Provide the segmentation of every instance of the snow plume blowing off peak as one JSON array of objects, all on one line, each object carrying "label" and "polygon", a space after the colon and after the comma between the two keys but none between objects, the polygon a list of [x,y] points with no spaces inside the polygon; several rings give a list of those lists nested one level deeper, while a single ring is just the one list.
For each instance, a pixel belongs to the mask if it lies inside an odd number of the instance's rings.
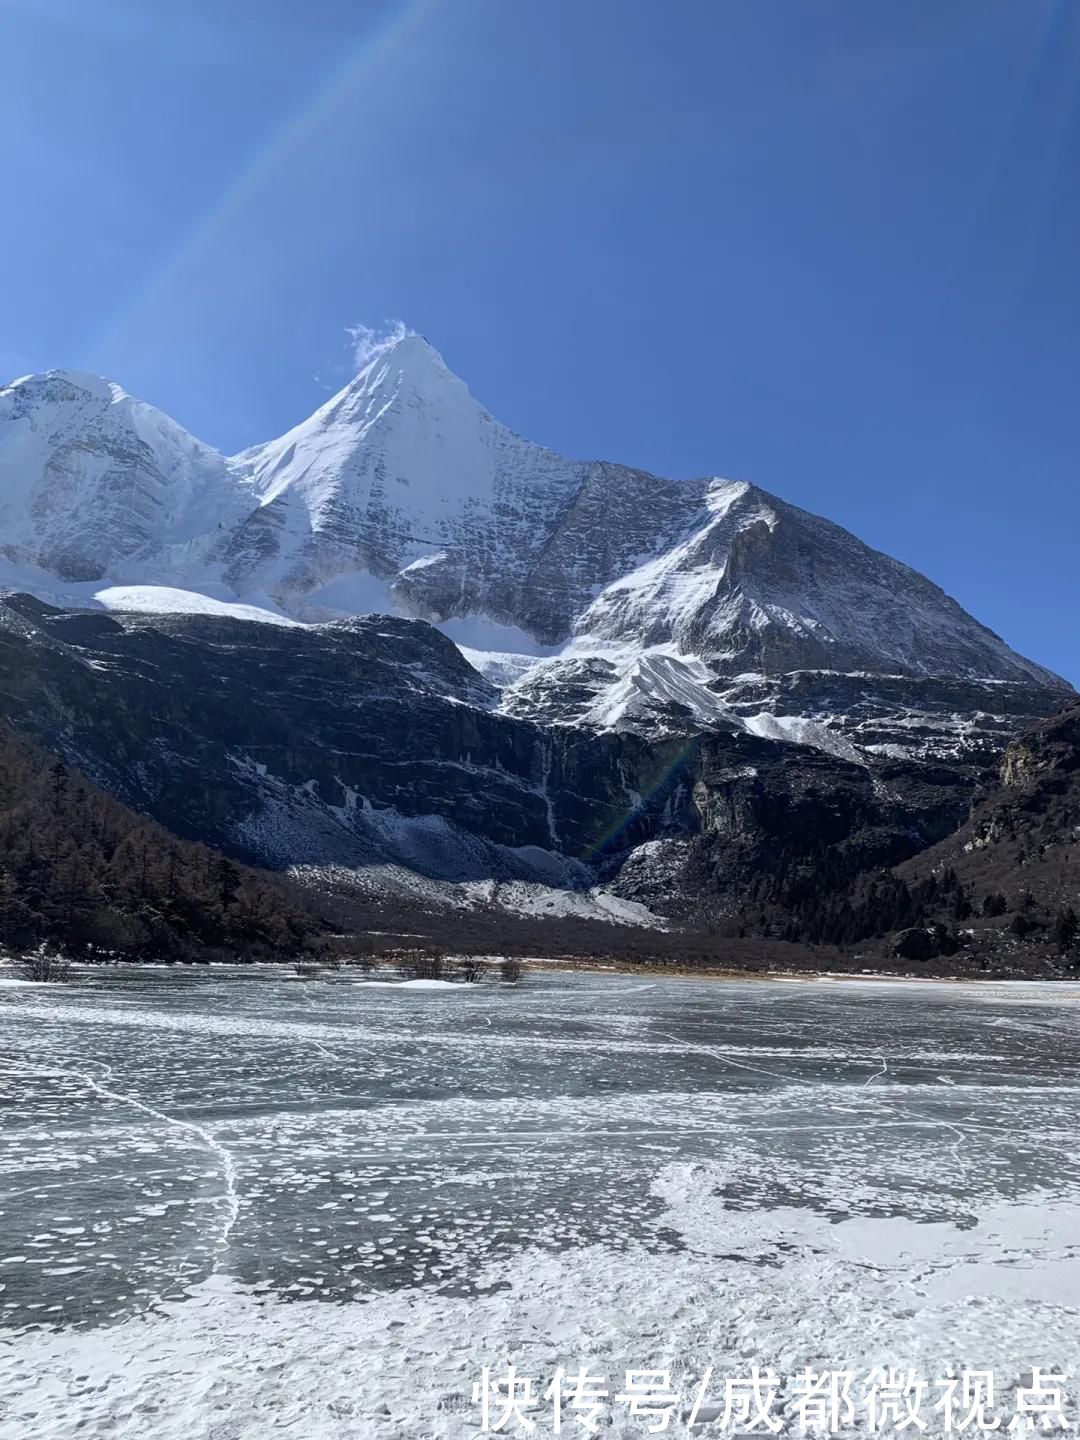
[{"label": "snow plume blowing off peak", "polygon": [[460,411],[461,407],[480,410],[463,381],[449,370],[441,354],[425,336],[397,320],[385,323],[378,329],[361,324],[348,327],[354,367],[353,376],[334,399],[343,399],[361,394],[380,394],[385,400],[392,391],[427,394],[432,398],[441,395],[440,408],[447,403],[448,390],[455,392],[456,398],[448,403],[451,411]]},{"label": "snow plume blowing off peak", "polygon": [[380,329],[360,323],[346,327],[356,372],[362,371],[375,360],[379,359],[400,342],[409,338],[421,338],[400,319],[384,321]]}]

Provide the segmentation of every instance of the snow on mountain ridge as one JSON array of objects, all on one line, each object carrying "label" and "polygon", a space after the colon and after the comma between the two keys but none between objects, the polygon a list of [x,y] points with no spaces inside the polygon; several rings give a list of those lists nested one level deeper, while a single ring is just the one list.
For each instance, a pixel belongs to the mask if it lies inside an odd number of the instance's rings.
[{"label": "snow on mountain ridge", "polygon": [[[220,604],[246,603],[306,622],[387,609],[439,623],[468,647],[535,654],[535,665],[503,655],[496,668],[515,714],[535,704],[542,713],[595,726],[641,724],[665,709],[706,725],[718,710],[717,692],[747,672],[765,677],[812,672],[987,680],[1067,689],[1058,677],[1018,655],[928,580],[839,528],[742,481],[708,478],[680,483],[612,463],[573,461],[528,441],[495,420],[424,338],[410,334],[381,349],[344,388],[281,437],[226,458],[111,382],[67,370],[29,377],[0,391],[0,554],[16,567],[38,567],[70,585],[165,587],[162,595],[201,592]],[[513,639],[475,646],[475,628]]]},{"label": "snow on mountain ridge", "polygon": [[203,444],[159,410],[127,394],[119,385],[83,372],[59,370],[26,377],[0,390],[0,554],[15,564],[38,566],[66,581],[96,580],[115,573],[125,579],[175,578],[185,564],[199,564],[214,542],[216,526],[236,524],[252,505],[249,483],[218,452]]},{"label": "snow on mountain ridge", "polygon": [[301,596],[345,571],[363,570],[394,587],[396,603],[406,612],[426,614],[440,608],[428,598],[437,589],[471,599],[479,551],[496,560],[501,574],[514,570],[516,558],[534,547],[579,485],[583,466],[528,442],[497,422],[470,394],[426,340],[410,334],[376,355],[357,376],[306,420],[276,440],[243,452],[235,462],[250,468],[261,505],[226,553],[226,573],[241,587],[256,579],[273,594]]}]

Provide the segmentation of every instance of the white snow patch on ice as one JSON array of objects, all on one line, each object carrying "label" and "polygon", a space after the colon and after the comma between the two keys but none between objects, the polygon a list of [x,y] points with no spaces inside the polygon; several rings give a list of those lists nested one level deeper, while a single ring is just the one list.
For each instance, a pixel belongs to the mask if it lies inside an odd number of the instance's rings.
[{"label": "white snow patch on ice", "polygon": [[469,988],[465,983],[448,981],[436,979],[412,979],[401,981],[369,980],[352,982],[355,986],[374,988],[390,988],[420,990],[453,990],[464,991]]},{"label": "white snow patch on ice", "polygon": [[[565,1253],[529,1248],[509,1262],[479,1266],[473,1295],[441,1294],[422,1287],[361,1293],[346,1306],[276,1299],[216,1278],[186,1301],[104,1330],[40,1332],[33,1338],[34,1360],[8,1364],[2,1440],[25,1440],[29,1430],[46,1440],[106,1433],[118,1440],[185,1440],[208,1431],[253,1440],[275,1431],[324,1440],[382,1440],[411,1434],[462,1440],[479,1432],[479,1412],[470,1395],[484,1363],[548,1382],[556,1364],[579,1365],[619,1386],[627,1364],[668,1368],[687,1404],[711,1365],[723,1397],[723,1376],[747,1374],[751,1360],[791,1377],[808,1365],[841,1368],[865,1376],[875,1365],[904,1364],[929,1380],[952,1360],[994,1371],[1003,1406],[1031,1363],[1076,1374],[1075,1261],[1058,1275],[1074,1212],[1050,1207],[1021,1219],[1010,1207],[996,1207],[970,1232],[947,1224],[868,1218],[837,1224],[793,1206],[750,1212],[727,1209],[714,1192],[726,1176],[721,1167],[674,1164],[660,1174],[653,1191],[668,1207],[664,1221],[691,1246],[683,1253],[593,1245]],[[994,1252],[1004,1234],[1025,1263],[980,1265],[980,1248]],[[787,1434],[802,1434],[789,1396],[776,1409]],[[537,1406],[535,1436],[553,1434],[550,1407]],[[628,1438],[644,1430],[628,1420],[610,1433]],[[907,1278],[914,1270],[927,1278],[916,1290]]]}]

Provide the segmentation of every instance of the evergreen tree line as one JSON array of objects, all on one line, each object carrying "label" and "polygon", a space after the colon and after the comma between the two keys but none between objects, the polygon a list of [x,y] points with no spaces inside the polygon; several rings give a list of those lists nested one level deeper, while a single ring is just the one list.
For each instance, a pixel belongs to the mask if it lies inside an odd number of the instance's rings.
[{"label": "evergreen tree line", "polygon": [[891,871],[876,871],[865,877],[847,874],[840,854],[824,851],[817,864],[807,864],[760,875],[752,881],[740,918],[748,926],[772,928],[780,938],[810,944],[854,944],[945,917],[960,922],[973,915],[973,903],[951,869],[911,884]]},{"label": "evergreen tree line", "polygon": [[939,954],[952,955],[961,945],[960,929],[977,918],[996,919],[1012,914],[1007,930],[1018,938],[1044,937],[1063,956],[1074,955],[1080,947],[1080,918],[1068,903],[1051,910],[1041,907],[1029,890],[1020,890],[1013,897],[994,887],[980,894],[949,865],[912,881],[887,870],[852,879],[839,856],[824,851],[816,864],[803,864],[760,874],[748,885],[747,898],[737,917],[741,933],[771,934],[786,941],[814,945],[851,945],[920,926],[934,929]]},{"label": "evergreen tree line", "polygon": [[61,760],[40,750],[5,727],[0,727],[0,946],[19,953],[43,942],[56,945],[73,957],[160,961],[290,959],[316,944],[321,925],[287,882],[238,864],[203,845],[184,842],[100,790]]}]

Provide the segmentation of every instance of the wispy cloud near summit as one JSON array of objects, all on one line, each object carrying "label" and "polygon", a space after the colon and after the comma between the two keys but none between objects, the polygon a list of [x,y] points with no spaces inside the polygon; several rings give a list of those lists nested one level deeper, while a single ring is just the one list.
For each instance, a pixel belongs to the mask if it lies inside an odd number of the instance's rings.
[{"label": "wispy cloud near summit", "polygon": [[347,327],[347,333],[350,339],[355,367],[359,370],[404,338],[416,333],[401,320],[384,321],[380,327],[373,327],[360,323]]}]

